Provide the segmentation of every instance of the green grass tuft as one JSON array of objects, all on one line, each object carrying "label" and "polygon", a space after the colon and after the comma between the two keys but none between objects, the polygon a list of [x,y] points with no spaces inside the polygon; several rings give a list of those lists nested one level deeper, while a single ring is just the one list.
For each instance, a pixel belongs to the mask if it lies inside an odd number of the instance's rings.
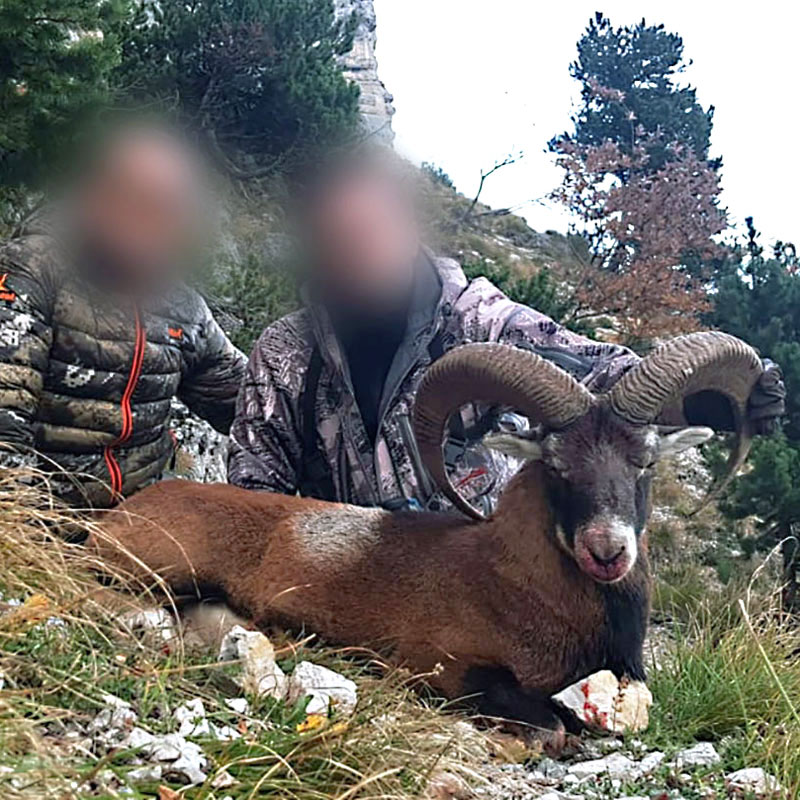
[{"label": "green grass tuft", "polygon": [[793,797],[800,796],[800,631],[797,620],[783,613],[775,606],[763,608],[763,602],[745,593],[738,601],[726,592],[727,602],[699,603],[687,625],[678,629],[674,649],[658,668],[651,669],[649,684],[654,696],[651,726],[644,738],[648,744],[668,750],[700,739],[718,742],[727,770],[759,765],[776,776]]}]

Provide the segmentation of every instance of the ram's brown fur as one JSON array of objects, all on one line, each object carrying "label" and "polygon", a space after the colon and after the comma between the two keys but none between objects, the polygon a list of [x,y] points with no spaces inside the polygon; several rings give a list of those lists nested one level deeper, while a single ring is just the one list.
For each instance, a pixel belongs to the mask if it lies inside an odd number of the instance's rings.
[{"label": "ram's brown fur", "polygon": [[[679,398],[708,390],[728,399],[740,438],[731,471],[746,453],[750,430],[746,422],[747,401],[762,370],[758,356],[747,345],[725,334],[702,332],[663,345],[626,374],[607,395],[593,396],[584,386],[536,354],[497,344],[471,344],[448,352],[428,370],[417,392],[413,425],[422,462],[452,504],[477,522],[446,514],[388,512],[239,489],[174,482],[153,486],[121,505],[107,520],[108,539],[94,542],[107,559],[142,573],[159,572],[175,593],[223,594],[234,609],[264,627],[276,622],[306,627],[336,642],[381,650],[416,672],[428,674],[431,683],[452,697],[476,693],[482,714],[511,717],[549,731],[557,747],[565,730],[549,697],[555,690],[602,667],[643,680],[643,644],[648,618],[650,585],[645,532],[652,466],[659,457],[708,439],[711,429],[685,427]],[[494,435],[491,445],[529,460],[505,490],[495,513],[487,521],[455,490],[444,464],[442,445],[447,419],[465,403],[518,407],[536,426],[526,433]],[[662,413],[682,430],[659,436],[654,423]]]},{"label": "ram's brown fur", "polygon": [[[484,523],[471,523],[451,514],[394,514],[295,497],[252,492],[225,485],[201,485],[176,481],[158,484],[133,497],[108,516],[109,541],[96,541],[105,558],[142,572],[124,553],[125,549],[165,579],[175,592],[221,591],[233,608],[263,626],[275,623],[303,625],[336,642],[376,648],[416,671],[433,674],[430,682],[452,698],[464,694],[466,671],[481,666],[507,668],[523,687],[550,693],[603,664],[607,653],[608,623],[602,587],[582,572],[555,541],[539,464],[529,464],[508,486],[495,517]],[[624,582],[644,588],[648,580],[644,556]],[[331,523],[342,525],[341,538],[331,533]]]}]

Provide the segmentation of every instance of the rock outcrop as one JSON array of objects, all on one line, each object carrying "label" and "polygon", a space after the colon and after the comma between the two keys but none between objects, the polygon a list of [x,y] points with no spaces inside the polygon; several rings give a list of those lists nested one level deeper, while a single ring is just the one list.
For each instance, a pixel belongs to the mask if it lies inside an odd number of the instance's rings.
[{"label": "rock outcrop", "polygon": [[377,37],[376,30],[376,16],[372,0],[335,0],[337,13],[342,16],[356,12],[359,22],[352,51],[342,60],[346,76],[359,85],[361,91],[360,102],[360,111],[364,127],[367,133],[390,145],[395,137],[391,125],[391,119],[394,112],[393,99],[378,75],[378,65],[375,53]]},{"label": "rock outcrop", "polygon": [[216,431],[210,425],[193,414],[183,404],[176,400],[172,403],[170,426],[175,439],[176,451],[175,458],[165,471],[165,478],[177,478],[206,483],[227,482],[227,438]]}]

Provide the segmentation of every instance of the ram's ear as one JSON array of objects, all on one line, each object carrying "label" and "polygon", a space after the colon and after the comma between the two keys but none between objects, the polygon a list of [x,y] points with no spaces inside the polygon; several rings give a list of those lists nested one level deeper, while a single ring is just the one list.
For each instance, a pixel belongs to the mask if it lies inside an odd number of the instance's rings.
[{"label": "ram's ear", "polygon": [[701,444],[713,437],[714,432],[711,428],[705,427],[688,427],[666,434],[660,436],[659,457],[669,457]]},{"label": "ram's ear", "polygon": [[483,442],[487,447],[517,459],[528,461],[542,460],[542,445],[538,440],[529,435],[500,432],[489,434],[483,438]]}]

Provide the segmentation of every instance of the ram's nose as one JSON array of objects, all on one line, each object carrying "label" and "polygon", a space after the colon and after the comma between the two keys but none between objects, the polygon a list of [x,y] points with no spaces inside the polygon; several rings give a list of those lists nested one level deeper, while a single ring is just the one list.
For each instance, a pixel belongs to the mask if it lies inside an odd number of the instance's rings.
[{"label": "ram's nose", "polygon": [[626,552],[627,546],[627,540],[616,537],[612,537],[605,535],[600,535],[596,537],[591,537],[587,543],[588,550],[597,563],[606,566],[611,565],[619,559],[623,557]]},{"label": "ram's nose", "polygon": [[594,579],[604,582],[614,582],[624,577],[633,565],[637,555],[635,534],[633,526],[616,519],[596,521],[586,526],[576,537],[576,558],[580,567]]}]

